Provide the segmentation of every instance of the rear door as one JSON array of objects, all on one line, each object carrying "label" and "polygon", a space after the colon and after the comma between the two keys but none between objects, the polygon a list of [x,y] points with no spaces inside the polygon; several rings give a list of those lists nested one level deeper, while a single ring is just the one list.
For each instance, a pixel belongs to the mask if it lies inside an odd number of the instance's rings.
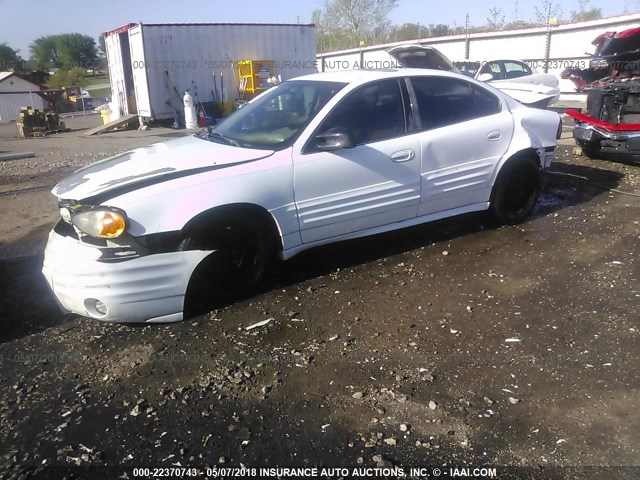
[{"label": "rear door", "polygon": [[514,130],[512,115],[502,104],[502,100],[486,88],[466,79],[441,76],[414,76],[410,80],[417,107],[420,133],[419,137],[422,162],[421,169],[421,202],[418,215],[425,215],[490,201],[491,179],[499,161],[508,149]]},{"label": "rear door", "polygon": [[137,115],[145,117],[152,117],[149,93],[149,89],[147,75],[147,66],[145,62],[145,57],[142,24],[132,28],[129,32],[129,39],[132,74],[133,74],[137,111]]}]

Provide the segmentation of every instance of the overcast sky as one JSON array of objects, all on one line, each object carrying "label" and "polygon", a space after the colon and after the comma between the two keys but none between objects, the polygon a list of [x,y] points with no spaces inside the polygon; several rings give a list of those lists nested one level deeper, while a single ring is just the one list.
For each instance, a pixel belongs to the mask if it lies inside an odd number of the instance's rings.
[{"label": "overcast sky", "polygon": [[[312,11],[322,7],[324,0],[183,0],[177,1],[155,0],[38,0],[34,1],[18,0],[0,0],[0,42],[20,50],[24,59],[29,57],[29,45],[36,37],[53,34],[78,32],[96,37],[101,33],[129,23],[235,22],[310,23]],[[447,3],[444,9],[441,1],[429,0],[399,0],[399,6],[389,15],[393,23],[419,22],[424,25],[442,23],[450,25],[464,25],[466,12],[470,14],[470,23],[477,26],[485,24],[491,8],[499,7],[507,22],[513,20],[516,1],[512,0],[458,0]],[[590,6],[600,7],[604,16],[609,16],[640,11],[640,0],[591,0]],[[544,0],[519,0],[519,17],[524,20],[534,20],[534,5],[542,5]],[[568,18],[570,11],[578,9],[579,0],[560,0],[564,14]]]}]

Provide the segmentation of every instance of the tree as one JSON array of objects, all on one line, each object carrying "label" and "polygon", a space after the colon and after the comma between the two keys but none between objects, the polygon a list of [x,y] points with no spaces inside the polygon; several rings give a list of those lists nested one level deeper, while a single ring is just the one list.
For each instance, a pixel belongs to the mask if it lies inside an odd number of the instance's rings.
[{"label": "tree", "polygon": [[97,48],[97,52],[100,57],[106,57],[106,48],[105,37],[104,33],[103,33],[99,35],[98,39]]},{"label": "tree", "polygon": [[[514,5],[514,9],[512,13],[512,20],[509,22],[504,24],[502,27],[503,30],[510,30],[535,27],[539,24],[524,20],[520,17],[519,2],[515,0]],[[544,22],[546,26],[546,19]]]},{"label": "tree", "polygon": [[413,23],[406,23],[402,25],[392,27],[390,37],[390,41],[405,41],[417,39],[424,37],[429,35],[428,27],[423,26],[419,24]]},{"label": "tree", "polygon": [[558,19],[562,17],[562,7],[558,4],[553,5],[551,0],[545,0],[540,7],[534,5],[535,19],[535,25],[543,25],[545,26],[549,24],[550,19],[556,18]]},{"label": "tree", "polygon": [[490,15],[487,19],[487,25],[488,29],[495,31],[496,30],[502,30],[505,24],[505,16],[501,12],[501,8],[494,7],[489,10],[489,15]]},{"label": "tree", "polygon": [[65,86],[79,86],[81,87],[85,85],[86,70],[81,67],[77,67],[70,69],[66,69],[60,70],[50,77],[48,82],[48,86],[55,89],[61,88]]},{"label": "tree", "polygon": [[591,8],[587,8],[591,0],[579,0],[579,11],[571,11],[570,20],[573,22],[577,22],[593,20],[599,19],[603,16],[600,8],[593,7]]},{"label": "tree", "polygon": [[[105,37],[104,33],[99,35],[97,44],[98,66],[101,70],[107,69],[107,63],[106,48]],[[95,75],[95,70],[94,73]]]},{"label": "tree", "polygon": [[76,67],[87,69],[94,69],[96,65],[97,55],[95,40],[90,36],[77,33],[69,33],[71,34],[51,35],[37,38],[30,46],[31,55],[33,60],[40,68],[47,69],[53,68],[64,69],[70,69]]},{"label": "tree", "polygon": [[312,19],[316,25],[318,33],[318,41],[321,50],[340,48],[353,48],[369,41],[379,42],[387,39],[390,29],[390,23],[387,17],[391,10],[397,6],[398,0],[326,0],[323,9],[314,11]]},{"label": "tree", "polygon": [[430,26],[429,24],[429,35],[433,37],[444,36],[450,35],[449,34],[449,26],[445,24],[439,24],[435,25],[431,24]]},{"label": "tree", "polygon": [[1,43],[0,46],[0,71],[9,71],[20,72],[26,69],[25,65],[25,61],[21,58],[19,54],[19,50],[15,50],[5,43]]}]

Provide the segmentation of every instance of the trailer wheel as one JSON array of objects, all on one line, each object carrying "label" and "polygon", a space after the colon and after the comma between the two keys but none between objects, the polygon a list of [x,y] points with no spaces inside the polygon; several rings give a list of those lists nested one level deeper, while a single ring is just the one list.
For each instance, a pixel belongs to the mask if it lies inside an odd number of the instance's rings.
[{"label": "trailer wheel", "polygon": [[504,224],[517,224],[526,219],[532,212],[538,199],[541,188],[540,175],[538,165],[532,160],[528,158],[512,160],[505,164],[499,174],[493,190],[490,209],[497,220]]}]

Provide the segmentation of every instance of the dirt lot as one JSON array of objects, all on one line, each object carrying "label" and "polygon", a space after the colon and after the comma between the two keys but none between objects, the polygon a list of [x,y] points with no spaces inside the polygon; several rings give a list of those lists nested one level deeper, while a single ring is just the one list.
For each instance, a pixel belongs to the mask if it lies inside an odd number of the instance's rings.
[{"label": "dirt lot", "polygon": [[[13,125],[0,125],[1,151],[36,151],[35,159],[0,162],[0,293],[0,469],[9,479],[28,474],[59,479],[67,471],[29,467],[90,465],[347,466],[377,467],[422,465],[443,467],[473,465],[524,467],[518,470],[498,469],[498,478],[637,478],[640,473],[640,378],[637,373],[640,328],[639,245],[640,165],[606,160],[594,161],[573,155],[567,139],[545,180],[545,190],[534,216],[520,226],[498,228],[482,215],[473,215],[363,240],[351,241],[305,253],[282,266],[255,296],[179,324],[139,327],[106,324],[58,312],[39,270],[47,232],[56,220],[57,209],[49,188],[72,169],[120,151],[185,134],[167,129],[112,133],[97,137],[82,137],[82,130],[100,122],[93,116],[67,119],[74,131],[44,139],[13,139]],[[85,478],[117,478],[123,471],[78,469],[70,473]],[[249,331],[245,327],[272,317],[270,324]]]}]

